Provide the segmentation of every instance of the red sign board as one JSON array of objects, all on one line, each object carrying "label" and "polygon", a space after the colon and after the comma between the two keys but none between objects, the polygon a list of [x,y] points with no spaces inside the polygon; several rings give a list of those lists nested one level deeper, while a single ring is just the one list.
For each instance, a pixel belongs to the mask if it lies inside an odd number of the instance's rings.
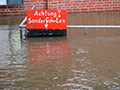
[{"label": "red sign board", "polygon": [[67,27],[67,17],[66,10],[27,10],[27,29],[67,29],[66,25]]}]

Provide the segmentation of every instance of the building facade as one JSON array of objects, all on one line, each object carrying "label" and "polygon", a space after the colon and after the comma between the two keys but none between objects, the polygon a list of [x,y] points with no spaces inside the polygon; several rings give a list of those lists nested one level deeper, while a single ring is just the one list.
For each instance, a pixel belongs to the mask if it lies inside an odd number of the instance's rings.
[{"label": "building facade", "polygon": [[[34,4],[36,7],[36,9],[64,9],[68,11],[66,12],[79,12],[94,11],[103,11],[107,10],[105,11],[112,10],[120,10],[120,0],[24,0],[24,2],[25,10],[30,9],[31,9]],[[24,10],[23,9],[23,5],[17,5],[13,6],[9,6],[9,10],[8,10],[10,15],[14,15],[23,14]],[[0,16],[3,16],[7,14],[6,6],[0,6]]]}]

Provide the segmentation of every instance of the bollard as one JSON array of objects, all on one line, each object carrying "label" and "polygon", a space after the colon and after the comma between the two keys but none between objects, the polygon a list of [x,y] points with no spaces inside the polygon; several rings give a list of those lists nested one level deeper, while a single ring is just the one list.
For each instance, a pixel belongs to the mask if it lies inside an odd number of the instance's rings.
[{"label": "bollard", "polygon": [[23,38],[22,33],[22,28],[20,26],[20,38],[22,39]]},{"label": "bollard", "polygon": [[87,35],[87,28],[84,29],[84,34]]}]

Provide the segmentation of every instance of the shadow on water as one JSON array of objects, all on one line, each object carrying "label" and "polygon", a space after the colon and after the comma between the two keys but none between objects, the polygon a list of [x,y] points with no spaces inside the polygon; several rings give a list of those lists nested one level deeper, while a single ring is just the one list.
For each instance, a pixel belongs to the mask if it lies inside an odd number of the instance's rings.
[{"label": "shadow on water", "polygon": [[[19,35],[19,28],[17,24],[10,25],[10,28],[8,29],[8,25],[1,25],[0,28],[0,65],[0,90],[120,90],[120,54],[119,56],[120,48],[120,31],[115,29],[107,30],[106,29],[100,30],[96,29],[92,30],[88,30],[88,34],[86,38],[84,35],[84,30],[80,29],[76,30],[77,29],[72,29],[67,31],[67,37],[46,37],[32,38],[28,38],[22,42],[21,41]],[[120,18],[118,12],[104,12],[98,13],[74,13],[68,14],[68,24],[103,24],[111,24],[120,25]],[[96,16],[95,19],[92,17]],[[110,16],[112,19],[109,20]],[[85,22],[85,18],[87,18]]]}]

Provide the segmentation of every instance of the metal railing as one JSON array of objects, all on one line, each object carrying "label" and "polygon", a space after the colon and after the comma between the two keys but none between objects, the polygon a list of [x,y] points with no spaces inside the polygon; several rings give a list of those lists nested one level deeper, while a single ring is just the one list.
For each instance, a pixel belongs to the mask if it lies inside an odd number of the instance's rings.
[{"label": "metal railing", "polygon": [[67,28],[72,29],[84,29],[84,34],[87,35],[87,29],[120,29],[120,26],[116,25],[67,25]]},{"label": "metal railing", "polygon": [[[21,40],[23,37],[23,33],[22,29],[25,28],[26,30],[26,24],[25,24],[27,20],[27,18],[26,16],[19,26],[20,28],[20,36]],[[30,9],[35,9],[37,7],[34,6]],[[25,32],[26,32],[26,31],[25,30]]]},{"label": "metal railing", "polygon": [[[67,29],[84,29],[84,34],[87,35],[87,29],[120,29],[120,26],[116,25],[67,25]],[[26,28],[26,25],[20,25],[20,27],[25,28]]]},{"label": "metal railing", "polygon": [[[120,24],[119,26],[117,25],[67,25],[67,29],[84,29],[84,34],[87,35],[87,29],[120,29]],[[20,28],[20,36],[22,39],[22,28],[26,28],[26,24],[25,23],[27,19],[27,17],[25,17],[25,18],[19,26]],[[32,9],[35,9],[35,6],[33,6]]]}]

